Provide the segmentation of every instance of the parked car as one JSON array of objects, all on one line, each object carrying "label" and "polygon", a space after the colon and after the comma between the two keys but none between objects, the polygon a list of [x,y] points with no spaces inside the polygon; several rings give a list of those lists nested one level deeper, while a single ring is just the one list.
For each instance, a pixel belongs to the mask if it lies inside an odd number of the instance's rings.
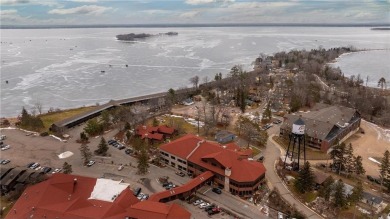
[{"label": "parked car", "polygon": [[117,142],[115,140],[111,139],[112,140],[108,140],[107,142],[110,146],[111,145],[115,142]]},{"label": "parked car", "polygon": [[284,219],[283,214],[284,213],[278,212],[278,219]]},{"label": "parked car", "polygon": [[213,188],[212,190],[214,193],[221,194],[222,193],[221,189],[217,188]]},{"label": "parked car", "polygon": [[208,212],[208,215],[213,215],[218,213],[222,211],[221,210],[219,207],[217,207],[212,209],[206,212]]},{"label": "parked car", "polygon": [[33,164],[34,166],[35,162],[30,162],[32,163],[27,164],[27,168],[31,168]]},{"label": "parked car", "polygon": [[144,194],[143,193],[139,193],[137,196],[137,199],[141,200]]},{"label": "parked car", "polygon": [[5,140],[6,139],[6,135],[1,135],[0,138],[0,140]]},{"label": "parked car", "polygon": [[61,172],[62,170],[62,168],[57,168],[53,170],[52,174]]},{"label": "parked car", "polygon": [[208,204],[210,203],[202,202],[204,203],[199,204],[199,208],[202,209],[210,205]]},{"label": "parked car", "polygon": [[148,194],[143,194],[142,198],[140,199],[143,200],[148,200],[149,196]]},{"label": "parked car", "polygon": [[372,182],[376,181],[375,180],[372,176],[368,175],[367,174],[367,179]]},{"label": "parked car", "polygon": [[4,151],[10,149],[10,145],[6,145],[4,144],[2,145],[1,146],[1,151]]},{"label": "parked car", "polygon": [[205,211],[207,211],[211,210],[216,207],[218,207],[214,204],[212,204],[204,208]]},{"label": "parked car", "polygon": [[95,164],[95,161],[91,160],[87,163],[88,168],[89,167],[90,167]]},{"label": "parked car", "polygon": [[126,147],[121,144],[119,144],[117,148],[120,150],[122,150],[126,148]]},{"label": "parked car", "polygon": [[195,206],[199,205],[199,204],[203,203],[203,200],[197,199],[199,200],[194,201],[193,204]]},{"label": "parked car", "polygon": [[47,167],[43,167],[42,170],[42,172],[46,174],[50,172],[52,169],[53,168]]},{"label": "parked car", "polygon": [[129,148],[128,147],[125,151],[125,153],[129,155],[129,154],[133,153],[133,150]]},{"label": "parked car", "polygon": [[124,167],[125,166],[121,165],[118,167],[118,171],[121,171]]},{"label": "parked car", "polygon": [[264,161],[264,156],[260,156],[257,160],[257,161],[262,162]]},{"label": "parked car", "polygon": [[30,169],[36,169],[41,165],[38,163],[34,163],[34,164],[30,166]]},{"label": "parked car", "polygon": [[1,163],[2,165],[6,165],[6,164],[10,163],[10,160],[4,159],[6,160],[2,160]]},{"label": "parked car", "polygon": [[186,175],[182,172],[175,172],[175,174],[180,176],[183,177]]}]

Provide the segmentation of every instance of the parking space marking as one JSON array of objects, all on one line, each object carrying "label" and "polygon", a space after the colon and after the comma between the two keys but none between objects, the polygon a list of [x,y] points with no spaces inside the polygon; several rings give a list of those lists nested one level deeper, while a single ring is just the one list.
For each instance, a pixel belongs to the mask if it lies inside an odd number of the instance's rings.
[{"label": "parking space marking", "polygon": [[202,193],[205,194],[210,190],[212,189],[210,188],[209,188],[204,192]]}]

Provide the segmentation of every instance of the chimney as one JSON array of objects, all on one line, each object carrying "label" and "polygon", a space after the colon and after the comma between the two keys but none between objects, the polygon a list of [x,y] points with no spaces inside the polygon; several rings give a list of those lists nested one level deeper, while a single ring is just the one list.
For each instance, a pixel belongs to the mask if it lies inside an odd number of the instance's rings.
[{"label": "chimney", "polygon": [[73,193],[75,190],[75,188],[77,184],[77,178],[74,178],[73,185]]}]

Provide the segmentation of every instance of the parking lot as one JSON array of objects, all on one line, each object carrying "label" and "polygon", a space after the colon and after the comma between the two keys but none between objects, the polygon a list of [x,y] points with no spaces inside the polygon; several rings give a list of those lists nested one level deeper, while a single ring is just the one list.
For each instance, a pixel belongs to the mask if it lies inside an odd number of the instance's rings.
[{"label": "parking lot", "polygon": [[[79,149],[80,144],[76,142],[77,137],[72,137],[66,142],[62,142],[50,136],[42,137],[34,135],[28,135],[24,131],[13,129],[3,129],[2,134],[7,136],[6,140],[3,140],[5,144],[11,145],[9,150],[2,151],[0,158],[3,160],[7,159],[11,161],[7,164],[1,166],[4,167],[13,167],[17,166],[24,167],[31,163],[39,163],[40,166],[49,167],[53,169],[62,168],[64,162],[68,162],[72,166],[73,174],[98,178],[103,177],[118,180],[122,179],[126,182],[130,184],[132,188],[141,187],[144,193],[149,194],[165,190],[157,180],[159,177],[166,176],[176,185],[180,185],[185,183],[190,179],[188,176],[182,177],[175,174],[175,171],[169,168],[161,168],[150,164],[149,172],[145,175],[137,175],[137,159],[125,153],[126,150],[120,150],[113,146],[109,146],[108,153],[112,156],[106,157],[93,156],[92,160],[96,161],[91,167],[84,166]],[[90,139],[89,147],[92,152],[96,149],[100,141],[100,137]],[[58,155],[69,150],[73,155],[63,159],[59,159]],[[117,131],[114,130],[103,135],[106,140],[111,139]],[[81,127],[76,127],[77,130],[72,130],[73,136],[77,136]],[[124,166],[122,170],[117,170],[120,165]]]}]

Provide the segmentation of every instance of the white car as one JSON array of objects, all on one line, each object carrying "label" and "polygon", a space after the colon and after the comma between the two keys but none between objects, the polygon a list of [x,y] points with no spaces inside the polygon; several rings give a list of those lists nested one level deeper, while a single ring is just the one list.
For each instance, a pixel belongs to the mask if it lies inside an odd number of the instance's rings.
[{"label": "white car", "polygon": [[118,171],[121,171],[124,167],[125,166],[121,165],[118,167]]},{"label": "white car", "polygon": [[203,203],[203,201],[199,199],[194,202],[193,203],[194,206],[196,206],[202,203]]},{"label": "white car", "polygon": [[0,138],[0,140],[5,140],[6,139],[6,135],[1,135]]},{"label": "white car", "polygon": [[54,171],[52,173],[52,174],[61,172],[62,170],[62,168],[58,168],[54,169]]},{"label": "white car", "polygon": [[1,151],[7,150],[10,149],[10,145],[5,145],[1,146]]},{"label": "white car", "polygon": [[95,161],[91,160],[87,163],[88,168],[89,167],[95,164]]},{"label": "white car", "polygon": [[283,214],[284,213],[278,212],[278,219],[284,219]]},{"label": "white car", "polygon": [[209,203],[201,203],[199,206],[200,209],[202,209],[210,205]]}]

